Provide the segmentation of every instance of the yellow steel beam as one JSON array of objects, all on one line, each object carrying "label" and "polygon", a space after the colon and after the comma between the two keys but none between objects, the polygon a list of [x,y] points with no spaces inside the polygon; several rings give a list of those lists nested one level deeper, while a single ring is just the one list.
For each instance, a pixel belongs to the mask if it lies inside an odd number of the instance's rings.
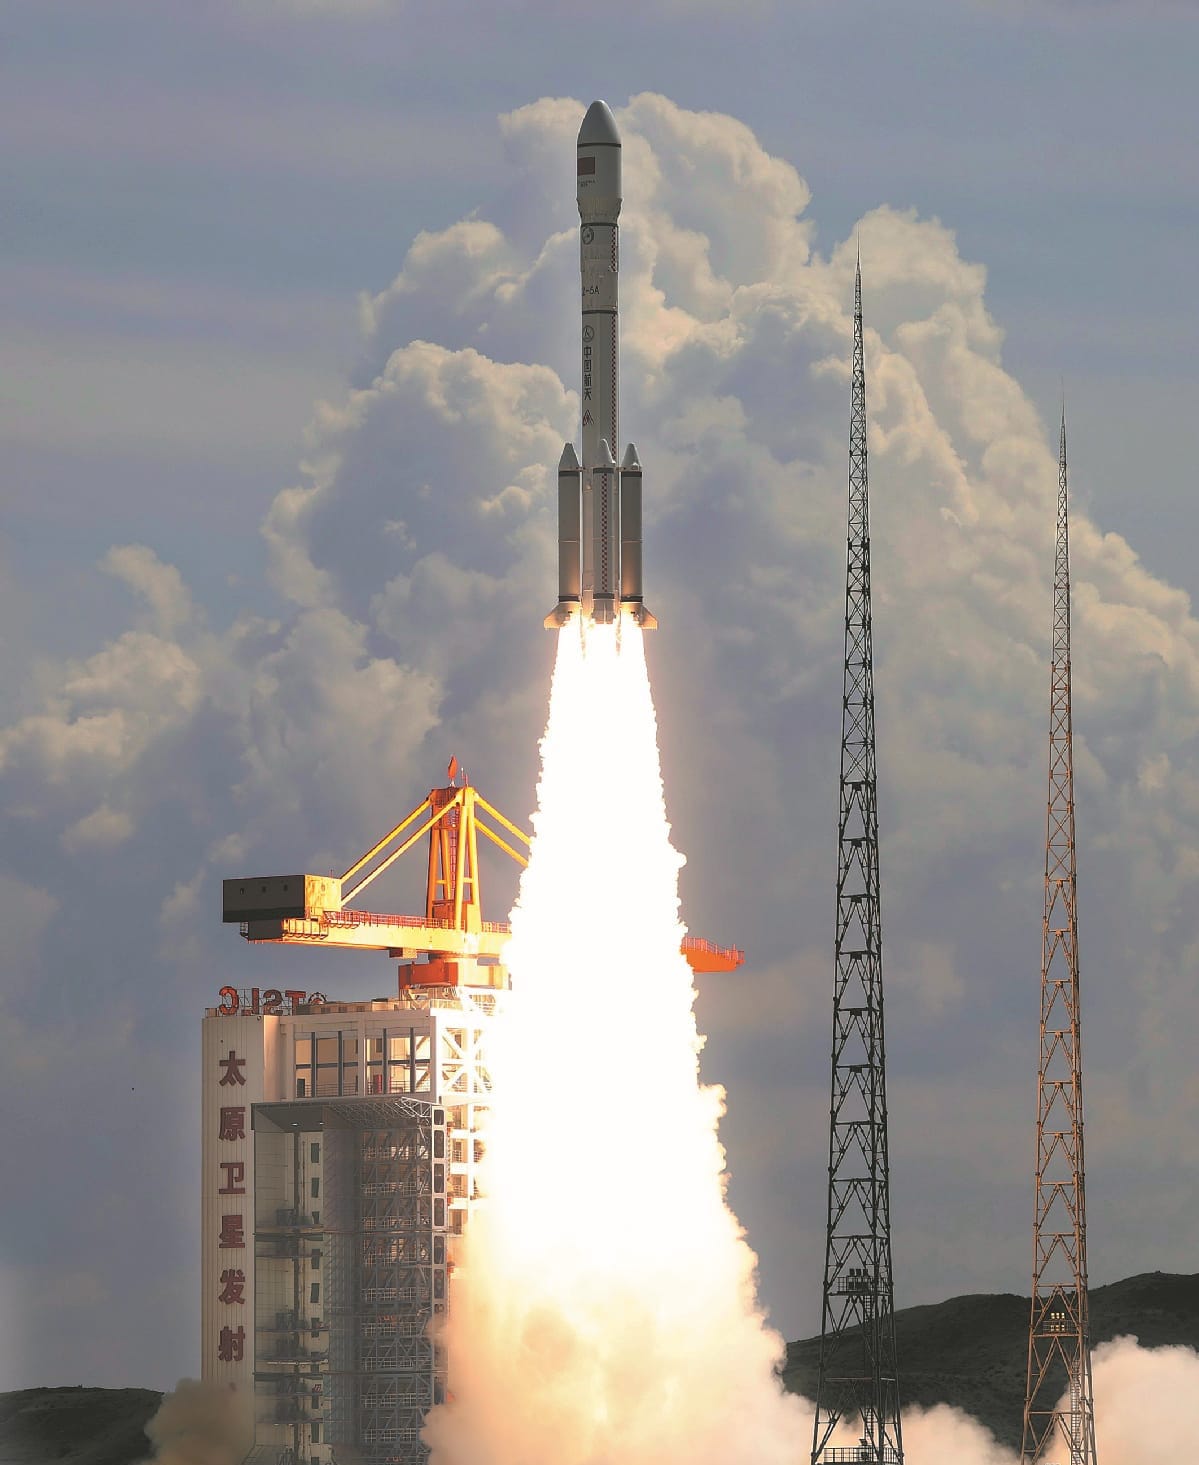
[{"label": "yellow steel beam", "polygon": [[497,846],[509,855],[512,859],[523,867],[528,865],[528,857],[510,846],[505,840],[490,829],[481,821],[475,820],[477,829],[481,832]]},{"label": "yellow steel beam", "polygon": [[499,957],[509,938],[509,931],[466,932],[445,927],[401,924],[391,925],[378,921],[358,926],[319,925],[314,922],[285,919],[281,921],[248,923],[246,939],[253,943],[291,944],[388,952],[393,951],[424,952],[440,955]]},{"label": "yellow steel beam", "polygon": [[[344,891],[344,882],[350,875],[343,877],[342,905],[358,894],[409,849],[442,819],[449,810],[457,806],[458,800],[452,800],[432,816],[362,879],[349,891]],[[387,843],[404,829],[425,809],[429,808],[430,800],[426,799],[412,814],[385,839],[377,844],[372,854],[377,854]],[[371,855],[358,862],[349,873],[361,868]]]},{"label": "yellow steel beam", "polygon": [[525,847],[530,847],[530,836],[508,819],[480,795],[476,791],[476,801],[486,812],[519,840]]},{"label": "yellow steel beam", "polygon": [[400,834],[423,812],[428,809],[431,799],[427,797],[399,824],[377,842],[375,846],[351,866],[342,877],[343,883],[351,878],[374,858],[395,838]]}]

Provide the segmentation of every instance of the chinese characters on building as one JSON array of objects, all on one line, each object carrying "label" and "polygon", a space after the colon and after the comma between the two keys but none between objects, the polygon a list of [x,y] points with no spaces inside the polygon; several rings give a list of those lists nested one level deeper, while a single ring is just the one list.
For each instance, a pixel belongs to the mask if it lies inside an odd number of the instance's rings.
[{"label": "chinese characters on building", "polygon": [[[244,1204],[235,1210],[235,1201],[229,1200],[222,1207],[217,1245],[221,1252],[243,1252],[246,1248],[246,1219]],[[247,1138],[247,1106],[221,1103],[219,1114],[218,1148],[244,1143]],[[241,1308],[245,1306],[246,1273],[244,1267],[232,1265],[236,1257],[223,1258],[230,1263],[220,1271],[220,1288],[217,1301],[224,1306]],[[222,1197],[238,1197],[247,1195],[245,1159],[222,1159],[217,1161],[220,1178],[217,1194]],[[228,1323],[220,1328],[217,1357],[221,1362],[236,1363],[244,1360],[246,1326],[240,1322],[236,1327]],[[218,1061],[221,1072],[218,1089],[235,1089],[246,1086],[245,1068],[247,1060],[232,1050]]]}]

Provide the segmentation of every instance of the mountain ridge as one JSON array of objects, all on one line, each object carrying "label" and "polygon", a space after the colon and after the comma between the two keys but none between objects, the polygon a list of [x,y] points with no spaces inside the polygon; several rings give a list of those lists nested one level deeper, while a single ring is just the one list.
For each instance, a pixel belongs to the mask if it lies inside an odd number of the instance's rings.
[{"label": "mountain ridge", "polygon": [[[962,1409],[983,1424],[1003,1445],[1020,1447],[1030,1300],[1014,1294],[970,1294],[897,1310],[895,1315],[900,1394],[904,1407],[946,1404]],[[152,1450],[143,1430],[164,1397],[154,1390],[69,1386],[0,1393],[0,1465],[131,1465],[150,1458]],[[1145,1348],[1181,1345],[1199,1349],[1199,1275],[1147,1272],[1090,1292],[1093,1345],[1134,1334]],[[811,1399],[815,1397],[820,1341],[819,1336],[788,1343],[782,1378],[787,1389]]]},{"label": "mountain ridge", "polygon": [[[900,1400],[903,1407],[949,1404],[975,1417],[1003,1444],[1018,1450],[1021,1440],[1031,1299],[1013,1294],[970,1294],[896,1310],[895,1318]],[[1199,1275],[1149,1272],[1089,1290],[1092,1347],[1131,1334],[1146,1348],[1181,1345],[1199,1349]],[[789,1390],[814,1400],[817,1384],[820,1338],[816,1336],[788,1344],[782,1379]]]}]

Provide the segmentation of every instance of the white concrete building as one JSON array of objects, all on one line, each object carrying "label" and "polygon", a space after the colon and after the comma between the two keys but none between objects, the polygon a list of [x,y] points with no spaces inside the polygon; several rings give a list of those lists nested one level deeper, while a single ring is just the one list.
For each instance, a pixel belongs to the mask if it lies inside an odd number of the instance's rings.
[{"label": "white concrete building", "polygon": [[480,1048],[498,993],[469,988],[409,989],[392,1001],[329,1002],[307,992],[224,988],[203,1021],[202,1376],[234,1387],[255,1465],[410,1465],[425,1458],[418,1434],[425,1412],[441,1395],[444,1366],[430,1334],[431,1319],[446,1310],[455,1246],[476,1197],[475,1173],[489,1084]]}]

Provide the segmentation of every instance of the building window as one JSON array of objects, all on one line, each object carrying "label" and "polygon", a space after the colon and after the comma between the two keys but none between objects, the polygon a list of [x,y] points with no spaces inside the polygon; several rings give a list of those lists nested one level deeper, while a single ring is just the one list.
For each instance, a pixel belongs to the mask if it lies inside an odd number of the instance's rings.
[{"label": "building window", "polygon": [[320,1285],[319,1282],[312,1282],[310,1289],[310,1304],[314,1305],[319,1302]]},{"label": "building window", "polygon": [[311,1439],[313,1444],[320,1443],[320,1422],[314,1419],[311,1423]]},{"label": "building window", "polygon": [[321,1262],[321,1253],[318,1249],[311,1252],[311,1266],[313,1270],[319,1269]]},{"label": "building window", "polygon": [[320,1191],[320,1184],[319,1177],[313,1176],[311,1179],[311,1194],[312,1198],[318,1198]]},{"label": "building window", "polygon": [[339,1074],[339,1045],[338,1034],[318,1035],[315,1039],[315,1058],[313,1094],[318,1097],[335,1097],[340,1093]]},{"label": "building window", "polygon": [[295,1043],[295,1073],[297,1097],[305,1097],[312,1093],[312,1049],[313,1041],[311,1036],[297,1037]]},{"label": "building window", "polygon": [[388,1080],[387,1091],[393,1093],[431,1093],[431,1068],[430,1036],[411,1029],[407,1035],[388,1035]]},{"label": "building window", "polygon": [[339,1031],[320,1033],[296,1041],[296,1062],[297,1096],[334,1097],[341,1095],[355,1095],[363,1090],[360,1079],[359,1039],[356,1032]]},{"label": "building window", "polygon": [[388,1039],[388,1091],[393,1093],[400,1092],[409,1092],[411,1088],[410,1071],[410,1037],[391,1035]]},{"label": "building window", "polygon": [[341,1032],[340,1037],[340,1046],[342,1073],[342,1081],[341,1094],[353,1095],[359,1093],[359,1074],[358,1070],[359,1054],[359,1042],[357,1034]]},{"label": "building window", "polygon": [[315,1227],[320,1225],[320,1210],[312,1210],[312,1223]]},{"label": "building window", "polygon": [[310,1146],[310,1157],[311,1163],[316,1164],[320,1162],[320,1146],[318,1142],[313,1142]]},{"label": "building window", "polygon": [[373,1094],[380,1094],[384,1092],[384,1062],[386,1033],[378,1035],[371,1035],[366,1038],[366,1067],[367,1075],[366,1092]]}]

